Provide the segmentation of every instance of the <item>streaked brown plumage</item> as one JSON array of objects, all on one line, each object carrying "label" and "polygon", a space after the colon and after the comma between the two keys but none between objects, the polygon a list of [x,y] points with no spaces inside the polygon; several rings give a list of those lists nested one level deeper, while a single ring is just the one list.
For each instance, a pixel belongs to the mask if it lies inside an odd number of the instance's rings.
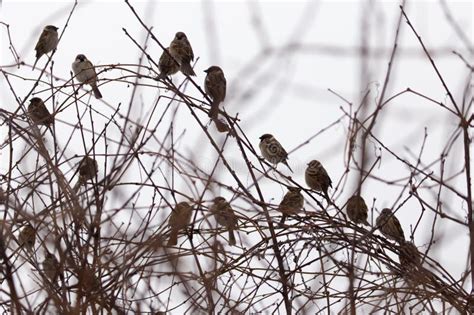
[{"label": "streaked brown plumage", "polygon": [[350,197],[347,203],[347,214],[350,220],[357,224],[363,224],[368,226],[370,225],[367,220],[368,216],[368,208],[364,200],[361,196],[357,195],[353,195],[355,196]]},{"label": "streaked brown plumage", "polygon": [[173,246],[177,244],[177,240],[179,231],[185,229],[190,222],[192,214],[192,207],[186,202],[179,202],[175,207],[170,215],[168,224],[171,229],[170,237],[168,242],[168,246]]},{"label": "streaked brown plumage", "polygon": [[60,275],[61,271],[61,269],[60,265],[58,261],[54,255],[48,252],[46,252],[45,259],[42,264],[43,271],[46,276],[46,277],[50,279],[50,281],[54,283]]},{"label": "streaked brown plumage", "polygon": [[36,231],[34,227],[30,224],[29,223],[24,226],[20,232],[18,239],[18,240],[20,247],[24,247],[28,249],[29,250],[33,250],[36,238]]},{"label": "streaked brown plumage", "polygon": [[219,111],[219,107],[220,103],[224,101],[226,94],[226,79],[223,72],[221,68],[217,66],[212,66],[203,72],[207,73],[205,80],[205,91],[212,100],[211,107],[208,116],[214,119],[217,118]]},{"label": "streaked brown plumage", "polygon": [[275,165],[281,162],[287,166],[291,172],[293,172],[291,168],[287,162],[288,156],[286,151],[279,142],[273,135],[269,134],[263,134],[259,139],[261,140],[259,146],[262,156],[269,162]]},{"label": "streaked brown plumage", "polygon": [[309,162],[305,172],[305,179],[306,183],[310,188],[314,190],[323,192],[325,196],[329,199],[328,191],[329,187],[332,187],[332,182],[328,174],[320,162],[316,160],[311,160],[313,161]]},{"label": "streaked brown plumage", "polygon": [[228,229],[229,237],[229,245],[234,246],[236,242],[234,231],[237,227],[238,220],[230,204],[226,200],[225,198],[221,197],[216,197],[214,200],[214,204],[211,206],[210,211],[214,216],[218,224],[222,225]]},{"label": "streaked brown plumage", "polygon": [[380,215],[376,218],[376,225],[377,227],[383,235],[390,239],[392,239],[400,243],[405,242],[404,232],[399,221],[392,212],[391,209],[386,208],[381,211]]},{"label": "streaked brown plumage", "polygon": [[181,32],[177,32],[173,40],[170,45],[169,50],[171,54],[176,60],[180,65],[180,69],[183,74],[191,76],[195,76],[196,75],[190,64],[194,59],[194,53],[185,33]]},{"label": "streaked brown plumage", "polygon": [[415,271],[421,264],[421,259],[420,254],[416,246],[411,242],[405,242],[401,244],[400,243],[399,251],[400,249],[399,256],[399,261],[403,271]]},{"label": "streaked brown plumage", "polygon": [[160,73],[156,79],[156,80],[160,80],[172,75],[176,73],[180,70],[180,65],[173,58],[170,54],[170,48],[168,47],[162,54],[159,60],[158,64],[158,68],[160,72]]},{"label": "streaked brown plumage", "polygon": [[301,193],[301,189],[297,187],[288,187],[288,191],[279,205],[278,209],[283,215],[281,220],[280,225],[284,224],[284,222],[287,216],[293,215],[299,212],[303,208],[304,202],[304,198]]},{"label": "streaked brown plumage", "polygon": [[44,125],[49,128],[53,123],[54,125],[54,118],[48,110],[45,105],[42,99],[37,97],[35,97],[30,100],[30,103],[28,107],[28,115],[33,122],[38,125]]},{"label": "streaked brown plumage", "polygon": [[36,58],[35,62],[33,66],[33,71],[37,63],[41,56],[50,52],[56,49],[58,44],[59,39],[57,30],[59,29],[52,25],[46,25],[41,34],[35,47],[36,54]]}]

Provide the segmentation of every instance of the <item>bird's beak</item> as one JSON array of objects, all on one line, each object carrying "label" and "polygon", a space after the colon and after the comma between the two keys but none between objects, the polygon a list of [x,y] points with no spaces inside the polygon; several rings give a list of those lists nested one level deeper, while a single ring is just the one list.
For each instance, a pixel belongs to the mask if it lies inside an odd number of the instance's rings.
[{"label": "bird's beak", "polygon": [[207,69],[202,72],[208,73],[209,70]]}]

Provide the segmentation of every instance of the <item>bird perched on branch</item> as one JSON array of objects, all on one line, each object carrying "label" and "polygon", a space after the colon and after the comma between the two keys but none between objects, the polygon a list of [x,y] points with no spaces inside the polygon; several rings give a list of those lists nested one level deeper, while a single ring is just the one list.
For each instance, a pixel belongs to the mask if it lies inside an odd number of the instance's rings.
[{"label": "bird perched on branch", "polygon": [[62,275],[61,268],[61,267],[58,261],[55,256],[47,251],[45,257],[45,259],[42,264],[43,271],[47,278],[53,283],[55,283],[58,277]]},{"label": "bird perched on branch", "polygon": [[416,246],[411,242],[405,242],[400,245],[399,260],[402,270],[407,271],[415,271],[421,264],[421,259],[420,254]]},{"label": "bird perched on branch", "polygon": [[191,76],[195,76],[196,75],[190,64],[194,59],[194,53],[185,33],[181,32],[177,32],[173,40],[170,45],[169,50],[171,54],[176,60],[180,65],[180,69],[183,74]]},{"label": "bird perched on branch", "polygon": [[98,172],[98,164],[96,160],[88,156],[84,156],[80,163],[79,164],[79,177],[78,181],[74,187],[74,190],[77,192],[80,186],[84,184],[89,180],[94,178]]},{"label": "bird perched on branch", "polygon": [[186,227],[190,222],[192,214],[192,206],[185,202],[179,202],[174,208],[169,218],[168,224],[171,229],[170,237],[168,242],[168,246],[173,246],[177,244],[177,240],[179,231],[186,228]]},{"label": "bird perched on branch", "polygon": [[214,216],[218,224],[222,225],[228,229],[229,239],[228,243],[232,246],[236,244],[236,240],[235,238],[234,231],[237,227],[238,220],[230,204],[226,200],[225,198],[221,197],[216,197],[214,200],[214,204],[211,206],[210,211]]},{"label": "bird perched on branch", "polygon": [[75,60],[72,64],[72,69],[75,75],[77,80],[82,83],[90,85],[93,91],[95,98],[99,99],[103,97],[99,90],[97,84],[97,75],[93,64],[87,59],[84,54],[77,55]]},{"label": "bird perched on branch", "polygon": [[301,193],[301,189],[297,187],[288,187],[288,191],[279,205],[278,209],[283,215],[281,220],[280,225],[283,225],[285,220],[287,216],[293,215],[297,213],[303,208],[304,202],[304,198]]},{"label": "bird perched on branch", "polygon": [[50,128],[53,123],[54,125],[54,118],[48,110],[45,105],[42,99],[37,97],[35,97],[30,100],[30,103],[28,107],[28,115],[33,122],[38,125],[44,125],[49,128]]},{"label": "bird perched on branch", "polygon": [[355,196],[350,197],[348,201],[347,202],[347,214],[350,220],[357,224],[363,224],[368,226],[370,225],[367,220],[368,216],[368,208],[364,200],[361,196],[357,195],[353,195]]},{"label": "bird perched on branch", "polygon": [[328,174],[320,162],[316,160],[311,160],[313,161],[309,162],[305,172],[305,180],[307,185],[313,190],[323,192],[326,198],[329,200],[328,189],[332,186],[332,182]]},{"label": "bird perched on branch", "polygon": [[18,244],[19,242],[20,247],[23,247],[29,250],[33,250],[34,248],[35,243],[36,239],[36,231],[34,227],[31,224],[27,223],[20,232],[18,239]]},{"label": "bird perched on branch", "polygon": [[207,73],[205,80],[205,91],[208,96],[212,99],[211,108],[209,112],[209,117],[216,119],[218,115],[219,111],[219,107],[220,103],[224,101],[226,94],[226,79],[223,72],[221,68],[217,66],[211,66],[203,72]]},{"label": "bird perched on branch", "polygon": [[383,235],[400,243],[402,243],[405,241],[404,232],[399,221],[392,212],[392,209],[384,208],[379,215],[376,220],[376,225],[377,227]]},{"label": "bird perched on branch", "polygon": [[43,55],[48,53],[56,49],[58,44],[59,39],[57,30],[59,29],[52,25],[48,25],[44,27],[44,28],[41,34],[35,47],[36,55],[36,59],[33,66],[33,71],[38,61]]},{"label": "bird perched on branch", "polygon": [[269,162],[275,165],[281,162],[287,166],[291,172],[293,172],[291,168],[287,162],[288,157],[287,153],[280,143],[275,139],[273,135],[269,134],[264,134],[259,138],[260,140],[259,147],[261,151],[262,156]]},{"label": "bird perched on branch", "polygon": [[176,60],[174,60],[170,53],[170,49],[168,46],[163,52],[159,60],[158,64],[158,68],[160,72],[160,74],[154,79],[157,80],[157,81],[163,79],[176,73],[180,70],[180,66]]}]

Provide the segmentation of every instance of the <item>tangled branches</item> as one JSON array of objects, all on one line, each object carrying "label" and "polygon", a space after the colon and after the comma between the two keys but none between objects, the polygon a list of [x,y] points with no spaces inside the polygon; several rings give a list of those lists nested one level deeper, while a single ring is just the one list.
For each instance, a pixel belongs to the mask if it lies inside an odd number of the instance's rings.
[{"label": "tangled branches", "polygon": [[[30,67],[15,50],[9,26],[5,24],[15,65],[1,67],[3,81],[17,103],[13,110],[0,109],[2,127],[6,132],[1,144],[2,164],[0,199],[1,206],[0,255],[1,309],[12,314],[29,313],[92,314],[107,313],[206,313],[210,314],[285,313],[453,312],[468,313],[472,294],[468,289],[474,281],[471,260],[461,276],[439,259],[440,245],[446,225],[473,237],[470,148],[473,123],[471,82],[466,85],[460,106],[402,5],[381,93],[369,89],[355,105],[337,92],[328,91],[339,100],[338,118],[293,143],[273,138],[279,129],[265,131],[263,139],[272,139],[265,154],[242,115],[227,111],[227,104],[238,98],[223,100],[222,90],[209,98],[201,81],[190,75],[202,67],[197,61],[179,75],[177,66],[170,70],[171,77],[159,74],[159,59],[149,51],[152,46],[167,54],[167,46],[127,0],[124,6],[146,35],[143,42],[123,27],[131,49],[141,54],[137,64],[95,64],[96,77],[78,80],[76,70],[67,77],[54,67],[55,51],[41,57],[33,76],[23,77],[15,70]],[[381,131],[393,119],[385,113],[405,97],[427,102],[457,124],[445,140],[439,157],[425,147],[429,139],[426,128],[417,154],[413,144],[402,154]],[[389,88],[403,22],[407,23],[449,97],[446,104],[409,87],[392,94]],[[326,135],[335,138],[343,134],[334,151],[338,164],[323,161],[315,166],[315,152],[301,163],[293,157]],[[395,235],[383,228],[378,212],[391,202],[388,220],[395,226]],[[68,36],[68,24],[76,9],[75,3],[64,26],[60,27],[58,50],[64,50],[61,41]],[[128,102],[115,99],[111,89],[130,90]],[[303,180],[308,162],[316,183]],[[18,85],[27,80],[30,92],[19,91]],[[387,201],[383,193],[393,190],[399,195]],[[347,200],[354,196],[348,214]],[[154,98],[141,97],[145,90]],[[286,169],[287,157],[293,173]],[[300,143],[292,150],[282,149]],[[370,192],[375,186],[380,195]],[[405,137],[402,129],[396,136]],[[233,85],[227,76],[227,86]]]}]

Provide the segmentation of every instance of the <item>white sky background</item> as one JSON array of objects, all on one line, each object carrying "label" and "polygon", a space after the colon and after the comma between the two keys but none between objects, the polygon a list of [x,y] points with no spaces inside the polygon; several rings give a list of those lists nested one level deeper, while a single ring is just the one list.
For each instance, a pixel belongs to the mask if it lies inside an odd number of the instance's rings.
[{"label": "white sky background", "polygon": [[[199,60],[196,66],[196,82],[202,86],[207,67],[215,63],[223,68],[228,84],[226,111],[239,114],[241,125],[257,149],[260,134],[272,132],[289,152],[342,115],[341,107],[348,111],[348,106],[326,89],[331,89],[357,105],[369,87],[372,108],[384,81],[399,12],[397,1],[374,2],[371,8],[364,1],[286,2],[265,1],[255,4],[234,1],[200,2],[153,1],[133,3],[139,14],[163,44],[168,45],[177,31],[185,31]],[[122,26],[139,42],[143,42],[144,30],[124,2],[116,1],[80,1],[54,57],[54,74],[61,78],[68,78],[71,64],[78,53],[84,53],[95,65],[136,63],[139,51],[122,30]],[[459,122],[445,110],[412,95],[398,97],[382,113],[384,124],[376,127],[375,132],[390,148],[411,161],[417,161],[406,150],[405,145],[418,154],[427,126],[428,137],[422,162],[428,164],[438,158],[450,135]],[[439,1],[409,1],[406,9],[412,22],[433,56],[438,67],[455,98],[460,104],[469,73],[462,61],[450,52],[454,49],[472,62],[472,57],[447,21]],[[31,66],[34,61],[34,47],[44,25],[53,24],[62,30],[73,2],[3,1],[0,20],[9,24],[13,42],[22,60]],[[402,22],[399,49],[386,98],[409,87],[434,99],[449,104],[446,94],[411,30]],[[345,120],[291,154],[289,162],[295,172],[293,178],[304,185],[304,171],[307,161],[320,159],[335,184],[344,173],[345,141],[348,126]],[[466,267],[468,243],[467,230],[443,220],[436,247],[429,253],[457,277]],[[181,110],[176,128],[176,135],[187,129],[181,151],[200,158],[195,162],[209,168],[207,162],[215,162],[215,152],[206,143],[202,132],[186,110]],[[108,116],[122,102],[121,112],[125,115],[131,90],[124,83],[110,82],[99,87],[106,103],[92,99],[90,104]],[[362,191],[368,204],[376,197],[375,208],[393,207],[402,188],[369,180]],[[369,26],[370,47],[385,52],[369,61],[370,85],[361,82],[360,59],[354,52],[361,43],[361,24],[364,19]],[[449,9],[468,38],[473,36],[473,4],[469,1],[449,1]],[[410,170],[383,151],[381,165],[373,174],[390,180],[409,176]],[[413,198],[396,214],[408,236],[420,213],[420,205]],[[152,88],[139,88],[144,108],[136,97],[132,117],[139,120],[156,99],[157,91]],[[429,240],[431,223],[427,214],[415,235],[415,242],[422,250]],[[17,106],[3,77],[0,81],[0,100],[2,108],[13,111]],[[277,204],[284,193],[284,189],[272,183],[263,182],[266,200]],[[8,48],[6,33],[3,27],[0,66],[9,65],[14,62]],[[447,161],[451,174],[462,170],[462,147],[458,145],[459,156],[451,155]],[[71,108],[58,114],[56,128],[71,128],[60,121],[74,122],[76,112]],[[445,211],[464,221],[467,210],[466,204],[449,204]],[[19,97],[23,98],[32,86],[32,82],[12,79]],[[35,80],[39,74],[26,67],[7,70]],[[235,148],[232,144],[225,152],[235,163],[235,170],[245,172],[245,166],[232,157]],[[335,203],[343,204],[353,191],[355,182],[351,182]],[[148,50],[157,62],[162,50],[151,40]],[[80,143],[68,146],[68,156],[85,153]],[[8,167],[7,152],[1,151],[0,171],[4,173]],[[300,45],[301,49],[282,54],[280,48],[292,43]],[[330,53],[319,48],[328,46],[351,51],[345,54]],[[116,70],[101,74],[101,78],[113,78],[123,75]],[[451,185],[465,187],[459,176]],[[230,185],[236,186],[225,171],[218,176],[229,179]],[[36,67],[43,67],[47,59],[43,56]],[[180,74],[173,78],[175,83],[182,81],[184,77]],[[217,140],[225,138],[210,127]],[[223,189],[222,194],[230,199],[232,195]],[[187,91],[194,95],[194,87],[189,86]],[[47,98],[49,91],[37,96]],[[283,165],[278,169],[289,174]],[[64,145],[66,138],[58,141]],[[402,200],[409,195],[405,191]],[[6,132],[2,129],[2,140]]]}]

